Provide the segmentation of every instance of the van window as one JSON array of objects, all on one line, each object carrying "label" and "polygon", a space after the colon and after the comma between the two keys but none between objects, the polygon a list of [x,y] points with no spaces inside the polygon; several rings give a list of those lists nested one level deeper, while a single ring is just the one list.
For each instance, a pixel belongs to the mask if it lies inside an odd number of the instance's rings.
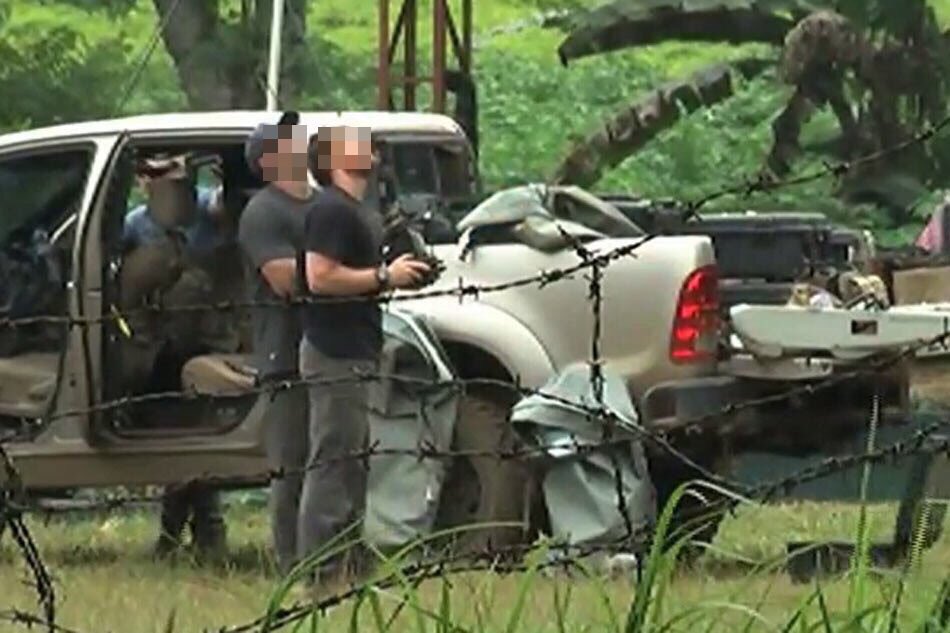
[{"label": "van window", "polygon": [[44,229],[50,232],[74,213],[79,211],[92,157],[91,151],[80,149],[73,150],[25,154],[0,159],[0,242],[6,243],[28,239],[36,229]]},{"label": "van window", "polygon": [[400,195],[426,194],[437,195],[445,198],[466,197],[473,193],[473,177],[470,160],[470,154],[463,145],[429,141],[392,143],[392,157],[394,172]]},{"label": "van window", "polygon": [[432,193],[438,193],[438,182],[436,178],[434,159],[431,145],[424,143],[394,143],[393,148],[394,167],[400,193],[404,195]]}]

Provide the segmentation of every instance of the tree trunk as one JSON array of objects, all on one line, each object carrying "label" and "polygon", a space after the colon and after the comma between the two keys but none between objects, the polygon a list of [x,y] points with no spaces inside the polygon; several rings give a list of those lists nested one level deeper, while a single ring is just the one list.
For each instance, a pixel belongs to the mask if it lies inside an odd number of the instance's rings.
[{"label": "tree trunk", "polygon": [[216,3],[175,0],[153,0],[156,11],[163,25],[161,34],[167,50],[175,63],[181,85],[192,108],[199,110],[228,109],[233,105],[233,89],[226,80],[220,68],[210,63],[207,55],[202,53],[207,49],[207,45],[217,36],[218,16]]},{"label": "tree trunk", "polygon": [[[176,68],[181,86],[193,110],[255,109],[264,107],[266,99],[266,75],[271,17],[272,0],[257,0],[242,3],[242,16],[237,24],[226,23],[219,12],[217,3],[206,0],[152,0],[162,25],[162,38]],[[306,0],[285,0],[280,104],[292,104],[299,89],[299,81],[306,58]]]}]

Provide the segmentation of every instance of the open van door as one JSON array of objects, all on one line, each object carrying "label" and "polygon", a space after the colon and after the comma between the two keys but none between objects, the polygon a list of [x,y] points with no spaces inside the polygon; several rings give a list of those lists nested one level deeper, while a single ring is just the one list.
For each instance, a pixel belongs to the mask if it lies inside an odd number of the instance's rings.
[{"label": "open van door", "polygon": [[[72,458],[88,452],[91,379],[85,347],[86,288],[83,275],[82,228],[98,196],[100,177],[115,145],[115,138],[92,135],[14,144],[0,148],[0,317],[4,322],[0,328],[0,433],[28,488],[54,486],[71,479]],[[36,459],[22,459],[27,453]],[[21,324],[13,328],[8,321]]]},{"label": "open van door", "polygon": [[[161,134],[125,135],[116,142],[99,184],[99,193],[81,230],[81,259],[83,287],[83,317],[94,321],[82,336],[87,353],[95,412],[89,423],[90,464],[98,462],[100,470],[83,474],[84,484],[107,483],[174,483],[211,474],[227,477],[266,472],[262,423],[271,396],[255,386],[253,373],[245,369],[247,348],[236,331],[209,344],[207,336],[193,346],[194,332],[205,332],[209,322],[232,316],[235,323],[243,323],[247,317],[236,310],[198,309],[198,304],[238,303],[243,297],[243,269],[233,232],[222,232],[222,243],[200,261],[183,250],[178,236],[156,223],[147,239],[135,239],[127,230],[132,212],[141,220],[149,204],[140,176],[146,175],[140,166],[157,156],[184,156],[195,200],[213,199],[215,205],[244,206],[240,197],[222,195],[213,180],[229,181],[228,166],[243,165],[242,143],[245,134]],[[227,209],[227,216],[236,221],[241,209]]]}]

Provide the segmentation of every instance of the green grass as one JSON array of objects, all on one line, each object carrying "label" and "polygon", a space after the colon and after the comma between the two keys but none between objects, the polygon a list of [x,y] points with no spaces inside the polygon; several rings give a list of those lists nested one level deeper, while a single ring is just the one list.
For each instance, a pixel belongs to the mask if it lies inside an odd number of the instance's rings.
[{"label": "green grass", "polygon": [[[147,556],[158,518],[144,513],[82,520],[31,521],[31,526],[57,582],[61,623],[85,631],[161,631],[173,612],[176,631],[197,631],[250,620],[263,614],[278,580],[270,571],[265,514],[239,507],[228,513],[232,554],[228,568],[199,568],[183,560],[174,564],[153,562]],[[800,605],[814,592],[814,585],[794,585],[785,574],[752,571],[757,564],[781,559],[787,540],[820,539],[850,540],[856,532],[858,506],[801,503],[766,507],[747,507],[725,523],[712,553],[705,555],[694,570],[674,572],[669,583],[657,583],[666,590],[662,613],[651,614],[656,622],[667,622],[678,614],[688,615],[670,630],[741,631],[755,612],[750,630],[780,630]],[[425,582],[415,595],[417,608],[404,608],[389,631],[406,631],[437,631],[438,614],[449,608],[451,623],[462,630],[532,632],[621,630],[637,590],[631,579],[568,578],[561,574],[495,576],[487,573],[473,573]],[[920,622],[935,600],[940,584],[950,567],[950,538],[944,537],[910,576],[900,615],[904,627]],[[0,548],[0,610],[12,605],[29,610],[35,606],[30,588],[22,584],[24,571],[7,539]],[[837,622],[847,611],[851,586],[846,578],[822,581],[829,617]],[[892,504],[868,507],[868,525],[872,541],[889,540],[896,511]],[[870,574],[865,585],[868,604],[881,604],[896,588],[897,570]],[[352,602],[331,610],[319,630],[347,630],[353,610]],[[403,591],[398,587],[376,593],[384,620],[401,601]],[[365,601],[360,609],[360,631],[377,631],[371,605]],[[813,625],[819,622],[819,608],[815,605],[807,612]],[[699,617],[704,626],[694,628]]]}]

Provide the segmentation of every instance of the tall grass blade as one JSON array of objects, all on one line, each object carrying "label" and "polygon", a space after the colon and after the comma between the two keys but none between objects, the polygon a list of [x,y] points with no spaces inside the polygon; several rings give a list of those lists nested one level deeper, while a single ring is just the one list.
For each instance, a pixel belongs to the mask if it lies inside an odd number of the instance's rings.
[{"label": "tall grass blade", "polygon": [[[701,602],[676,614],[656,629],[656,633],[665,633],[669,631],[680,630],[672,628],[687,618],[709,611],[724,612],[735,612],[743,614],[769,629],[779,632],[778,626],[771,622],[755,609],[738,603],[714,600]],[[702,618],[708,621],[708,614]],[[695,630],[693,626],[689,630]]]},{"label": "tall grass blade", "polygon": [[[866,585],[868,581],[870,539],[868,521],[868,493],[873,464],[869,461],[865,461],[862,468],[862,475],[860,485],[860,502],[857,533],[856,559],[853,563],[849,601],[849,613],[855,613],[864,608],[866,599]],[[869,422],[865,451],[868,455],[873,452],[875,448],[880,415],[880,396],[876,390],[872,402],[872,410]]]},{"label": "tall grass blade", "polygon": [[163,633],[174,633],[175,629],[175,620],[176,612],[173,607],[170,611],[163,629]]},{"label": "tall grass blade", "polygon": [[831,621],[831,618],[825,598],[823,589],[820,584],[820,581],[816,581],[817,597],[819,609],[819,613],[821,617],[821,623],[825,629],[825,633],[834,633]]},{"label": "tall grass blade", "polygon": [[807,609],[814,601],[818,599],[821,594],[821,587],[817,587],[809,596],[795,611],[786,623],[782,630],[783,633],[788,633],[792,631],[793,627],[797,624],[804,624],[804,617]]},{"label": "tall grass blade", "polygon": [[[771,589],[774,586],[775,582],[770,582],[765,589],[753,608],[755,613],[759,613],[766,601]],[[750,633],[754,624],[757,622],[756,618],[750,617],[746,622],[746,624],[742,631],[745,633]],[[718,623],[718,619],[714,623]],[[713,630],[711,627],[709,630]]]},{"label": "tall grass blade", "polygon": [[[404,606],[408,604],[415,610],[417,619],[417,627],[419,623],[420,613],[429,613],[420,607],[417,598],[416,591],[419,584],[425,579],[426,575],[422,573],[410,581],[400,566],[400,562],[411,554],[414,549],[421,548],[429,543],[472,530],[483,529],[486,524],[459,526],[434,532],[418,538],[396,551],[393,555],[387,556],[371,545],[367,545],[367,549],[374,553],[381,564],[380,569],[387,570],[387,574],[381,575],[377,570],[375,582],[391,582],[394,577],[403,588],[404,598],[397,607],[389,622],[390,626]],[[451,620],[444,620],[436,615],[435,619],[448,625]],[[514,523],[500,523],[496,525],[521,525]]]},{"label": "tall grass blade", "polygon": [[[383,563],[382,567],[391,571],[390,578],[398,575],[399,570],[396,564],[417,547],[428,542],[458,533],[478,528],[481,526],[462,526],[435,532],[408,544],[402,548],[392,557],[388,558],[356,536],[359,534],[360,526],[359,522],[354,522],[320,549],[298,563],[291,571],[277,586],[269,599],[262,626],[263,633],[271,631],[278,613],[292,587],[309,576],[325,562],[345,552],[361,542]],[[409,599],[414,597],[414,592],[408,592]],[[401,576],[400,581],[405,585],[405,578]]]},{"label": "tall grass blade", "polygon": [[950,574],[943,581],[934,604],[929,611],[925,620],[918,629],[918,633],[945,633],[950,627]]},{"label": "tall grass blade", "polygon": [[691,535],[687,534],[679,539],[668,551],[664,552],[664,547],[676,507],[688,488],[696,482],[689,481],[682,484],[673,491],[657,522],[642,579],[636,586],[634,601],[628,613],[625,629],[626,633],[642,633],[648,630],[649,617],[656,610],[655,593],[659,590],[658,581],[663,574],[664,563],[672,557],[673,561]]},{"label": "tall grass blade", "polygon": [[390,558],[386,556],[377,548],[371,544],[367,544],[367,548],[382,562],[383,566],[391,570],[390,578],[395,576],[397,582],[401,587],[403,592],[402,603],[407,603],[412,609],[415,616],[416,630],[419,633],[427,633],[427,627],[423,615],[424,610],[419,603],[418,599],[417,584],[412,584],[403,571],[397,564],[399,557],[394,557]]},{"label": "tall grass blade", "polygon": [[488,585],[491,592],[488,604],[491,605],[495,604],[495,592],[498,585],[490,581],[487,575],[483,578],[478,591],[479,599],[474,602],[473,609],[479,633],[482,633],[488,630],[486,621],[487,619],[484,612],[484,602],[485,586]]},{"label": "tall grass blade", "polygon": [[899,614],[910,571],[913,565],[913,554],[904,563],[898,581],[898,585],[896,594],[891,602],[890,613],[890,620],[888,628],[888,633],[897,633],[897,626]]},{"label": "tall grass blade", "polygon": [[605,581],[602,580],[597,572],[591,570],[588,565],[578,561],[574,564],[581,573],[591,584],[594,588],[600,601],[603,605],[608,617],[610,630],[619,633],[622,631],[621,624],[618,615],[611,602],[605,587]]},{"label": "tall grass blade", "polygon": [[298,619],[293,628],[291,633],[298,633],[298,631],[303,631],[304,625],[309,625],[310,633],[317,633],[319,630],[319,619],[315,613],[309,613],[305,617]]},{"label": "tall grass blade", "polygon": [[332,539],[325,545],[298,563],[278,585],[272,593],[268,603],[262,625],[262,633],[267,633],[272,630],[276,617],[292,587],[299,582],[304,580],[325,562],[343,553],[355,545],[359,540],[346,540],[358,532],[358,523],[354,523]]},{"label": "tall grass blade", "polygon": [[863,623],[869,616],[882,614],[887,614],[888,610],[888,605],[884,604],[878,604],[869,606],[854,614],[849,614],[849,618],[839,629],[839,631],[863,631],[864,627]]},{"label": "tall grass blade", "polygon": [[438,631],[441,633],[450,633],[452,630],[449,625],[452,620],[450,584],[448,578],[443,578],[441,585],[439,615],[439,624]]},{"label": "tall grass blade", "polygon": [[542,556],[548,552],[547,547],[543,547],[538,550],[528,553],[530,561],[527,569],[523,574],[520,580],[519,588],[514,607],[511,611],[505,630],[506,633],[518,633],[528,594],[536,576],[539,562],[543,560]]},{"label": "tall grass blade", "polygon": [[[426,629],[424,615],[434,620],[441,626],[447,627],[452,626],[451,630],[462,630],[452,624],[450,618],[443,618],[440,613],[434,613],[422,608],[418,599],[418,586],[425,578],[427,574],[420,574],[412,580],[407,577],[400,564],[415,549],[424,547],[428,543],[438,541],[444,538],[470,531],[484,528],[485,524],[452,527],[434,532],[418,538],[397,550],[394,554],[387,556],[372,544],[366,543],[366,548],[377,557],[380,564],[375,572],[372,582],[392,584],[393,580],[403,588],[403,597],[386,626],[386,630],[391,627],[400,610],[408,603],[415,613],[417,630],[424,633]],[[499,525],[519,525],[514,523],[499,523]]]},{"label": "tall grass blade", "polygon": [[[442,622],[440,613],[420,606],[418,608],[418,613],[435,622],[438,624]],[[384,590],[377,590],[378,595],[389,598],[394,601],[398,602],[400,605],[406,603],[406,596],[394,594]],[[471,633],[469,629],[463,627],[457,623],[447,622],[443,622],[447,626],[449,631],[456,633]],[[387,624],[388,629],[392,624]]]},{"label": "tall grass blade", "polygon": [[369,592],[368,599],[374,623],[377,633],[385,633],[391,628],[392,620],[388,622],[384,618],[378,594],[374,589]]},{"label": "tall grass blade", "polygon": [[350,614],[350,625],[349,629],[350,633],[359,633],[360,630],[359,625],[359,613],[366,597],[366,590],[360,592],[358,596],[357,596]]},{"label": "tall grass blade", "polygon": [[[728,599],[737,600],[739,596],[744,595],[750,590],[755,582],[765,576],[774,576],[778,571],[786,566],[791,555],[784,553],[759,563],[754,563],[742,582]],[[760,610],[776,584],[770,581],[766,586],[755,607],[756,611]],[[714,625],[708,630],[714,630],[714,626],[718,623],[725,612],[720,612],[712,623]],[[806,548],[800,548],[799,552],[805,551],[819,547],[819,544],[814,544]],[[754,624],[754,620],[748,620],[746,631],[751,631],[750,627]],[[740,561],[748,560],[743,557],[735,557]]]},{"label": "tall grass blade", "polygon": [[[563,602],[560,599],[560,583],[555,582],[553,598],[555,614],[555,624],[557,628],[557,633],[568,633],[567,622],[567,614],[572,591],[572,584],[568,582],[566,593]],[[619,629],[616,630],[619,633]]]}]

